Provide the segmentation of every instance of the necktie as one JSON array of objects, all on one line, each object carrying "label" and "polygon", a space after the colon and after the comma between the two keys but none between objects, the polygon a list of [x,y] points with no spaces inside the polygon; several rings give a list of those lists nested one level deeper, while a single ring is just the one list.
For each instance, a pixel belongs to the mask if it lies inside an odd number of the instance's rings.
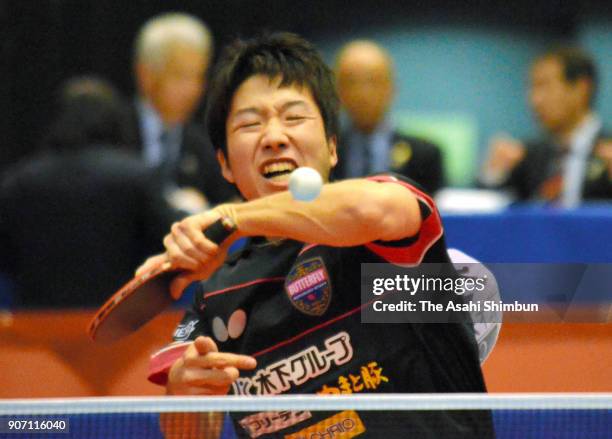
[{"label": "necktie", "polygon": [[171,133],[167,130],[163,130],[160,136],[161,154],[160,171],[163,181],[167,183],[174,181],[176,163]]},{"label": "necktie", "polygon": [[350,156],[348,177],[362,177],[370,172],[370,168],[371,154],[369,146],[369,140],[367,136],[360,133],[355,133],[351,139],[352,143]]},{"label": "necktie", "polygon": [[550,168],[549,175],[540,186],[538,190],[538,195],[540,199],[547,201],[556,201],[560,199],[563,188],[563,165],[567,155],[567,149],[563,148],[558,151]]}]

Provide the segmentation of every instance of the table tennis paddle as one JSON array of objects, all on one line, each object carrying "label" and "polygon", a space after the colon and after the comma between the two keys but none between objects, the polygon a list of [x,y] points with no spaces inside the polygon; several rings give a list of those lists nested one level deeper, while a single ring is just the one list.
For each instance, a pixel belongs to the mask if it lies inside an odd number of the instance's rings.
[{"label": "table tennis paddle", "polygon": [[[93,341],[110,342],[120,339],[134,332],[173,303],[174,299],[170,296],[170,284],[178,272],[170,263],[166,261],[133,278],[121,288],[102,306],[98,310],[88,326],[88,333]],[[228,218],[221,218],[206,229],[204,233],[207,238],[217,244],[221,244],[236,228],[233,222]]]}]

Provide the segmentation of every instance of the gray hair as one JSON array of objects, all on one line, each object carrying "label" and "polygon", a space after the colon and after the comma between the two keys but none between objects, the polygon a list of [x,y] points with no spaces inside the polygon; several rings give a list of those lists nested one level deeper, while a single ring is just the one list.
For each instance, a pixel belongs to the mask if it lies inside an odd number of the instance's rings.
[{"label": "gray hair", "polygon": [[168,51],[178,44],[187,45],[207,54],[211,51],[212,41],[211,33],[206,25],[194,16],[182,13],[166,13],[152,18],[147,21],[138,33],[135,44],[134,58],[136,63],[144,63],[159,69],[164,64]]}]

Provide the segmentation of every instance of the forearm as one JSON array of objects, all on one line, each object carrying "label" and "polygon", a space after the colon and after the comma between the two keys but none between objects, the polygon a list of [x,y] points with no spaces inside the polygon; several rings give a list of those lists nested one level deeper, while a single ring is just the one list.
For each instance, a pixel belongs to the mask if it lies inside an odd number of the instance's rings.
[{"label": "forearm", "polygon": [[357,245],[377,240],[393,240],[413,235],[418,231],[421,222],[420,211],[415,196],[406,188],[399,184],[389,183],[379,183],[363,179],[357,179],[324,185],[319,197],[311,202],[294,201],[289,192],[283,192],[240,204],[228,204],[220,206],[216,209],[223,215],[230,216],[237,224],[239,233],[244,236],[258,236],[281,237],[333,246],[348,246]]}]

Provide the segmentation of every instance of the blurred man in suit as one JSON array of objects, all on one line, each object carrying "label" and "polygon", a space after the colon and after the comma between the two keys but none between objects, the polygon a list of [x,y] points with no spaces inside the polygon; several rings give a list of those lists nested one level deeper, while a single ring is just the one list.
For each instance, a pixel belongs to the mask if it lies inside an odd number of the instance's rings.
[{"label": "blurred man in suit", "polygon": [[350,43],[342,48],[337,58],[336,69],[337,86],[341,102],[350,119],[349,124],[340,134],[340,158],[335,175],[340,178],[356,177],[378,172],[393,171],[404,175],[413,179],[431,193],[437,191],[444,183],[441,153],[437,146],[424,140],[398,133],[389,118],[388,111],[394,95],[394,77],[392,60],[385,50],[372,41],[358,40]]},{"label": "blurred man in suit", "polygon": [[593,108],[598,82],[596,66],[590,56],[581,50],[573,48],[560,48],[546,53],[536,59],[532,66],[530,74],[529,102],[537,120],[548,136],[543,139],[527,142],[501,137],[494,140],[490,146],[489,156],[484,165],[481,180],[482,184],[489,187],[504,187],[512,189],[520,200],[533,199],[551,201],[566,207],[574,207],[586,199],[612,199],[612,156],[610,152],[609,141],[605,141],[602,122]]},{"label": "blurred man in suit", "polygon": [[47,134],[41,151],[8,169],[0,184],[0,271],[7,273],[16,285],[16,304],[31,307],[58,307],[99,306],[120,286],[132,277],[134,268],[146,257],[161,250],[160,241],[172,223],[180,218],[180,214],[171,208],[161,196],[156,173],[145,167],[138,155],[126,150],[126,106],[110,84],[95,78],[79,78],[69,82],[61,92],[59,111]]},{"label": "blurred man in suit", "polygon": [[154,17],[144,24],[135,41],[134,68],[139,95],[134,103],[134,118],[137,136],[133,144],[139,148],[146,164],[158,170],[165,182],[165,193],[172,200],[179,200],[187,196],[195,203],[195,210],[204,208],[208,202],[215,205],[236,195],[233,188],[221,177],[211,145],[202,129],[190,121],[204,91],[206,74],[212,50],[211,34],[203,22],[190,15],[178,13],[169,13]]}]

